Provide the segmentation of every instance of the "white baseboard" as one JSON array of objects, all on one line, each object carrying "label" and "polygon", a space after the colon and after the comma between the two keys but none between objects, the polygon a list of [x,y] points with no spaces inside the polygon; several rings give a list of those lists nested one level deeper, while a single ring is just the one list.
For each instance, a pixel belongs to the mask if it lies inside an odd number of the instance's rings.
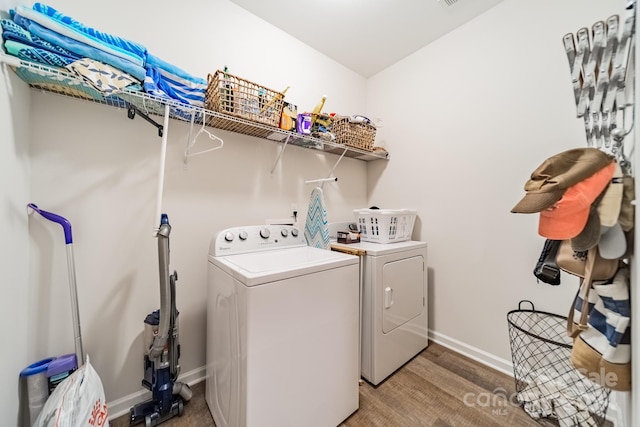
[{"label": "white baseboard", "polygon": [[[126,414],[129,414],[131,408],[137,404],[145,401],[151,398],[151,392],[145,389],[141,390],[111,402],[107,402],[107,406],[109,414],[109,420],[112,420]],[[205,366],[202,366],[179,376],[178,381],[191,386],[199,383],[205,379],[206,375],[206,370]]]},{"label": "white baseboard", "polygon": [[497,357],[485,351],[469,345],[455,339],[429,329],[428,335],[429,339],[445,347],[446,347],[496,370],[511,376],[513,376],[513,366],[511,361]]},{"label": "white baseboard", "polygon": [[[489,367],[512,377],[514,376],[513,369],[513,365],[511,361],[498,357],[487,352],[432,330],[429,330],[428,336],[430,340]],[[613,423],[617,427],[625,427],[624,419],[619,412],[617,399],[614,392],[612,393],[607,412],[606,418]]]}]

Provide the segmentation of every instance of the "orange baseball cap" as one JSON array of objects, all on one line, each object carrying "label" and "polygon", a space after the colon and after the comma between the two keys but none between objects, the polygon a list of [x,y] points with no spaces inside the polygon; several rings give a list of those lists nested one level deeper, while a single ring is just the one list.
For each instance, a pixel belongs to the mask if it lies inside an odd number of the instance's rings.
[{"label": "orange baseball cap", "polygon": [[574,238],[582,232],[588,221],[591,206],[601,193],[606,189],[614,174],[615,168],[615,163],[611,163],[589,177],[573,185],[566,190],[561,198],[551,207],[540,212],[538,232],[540,236],[554,240],[565,240]]}]

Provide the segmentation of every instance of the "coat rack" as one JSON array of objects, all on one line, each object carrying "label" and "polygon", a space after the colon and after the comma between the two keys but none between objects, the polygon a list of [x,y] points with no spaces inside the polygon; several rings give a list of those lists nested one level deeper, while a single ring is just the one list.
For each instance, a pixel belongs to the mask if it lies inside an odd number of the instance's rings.
[{"label": "coat rack", "polygon": [[624,153],[624,138],[633,130],[635,105],[634,98],[635,12],[636,0],[627,2],[628,15],[621,24],[618,15],[613,15],[605,21],[598,21],[589,29],[585,27],[578,30],[576,34],[569,33],[563,36],[563,43],[568,60],[574,93],[577,117],[583,119],[588,146],[594,146],[608,152],[616,157],[625,171],[630,174],[630,164]]},{"label": "coat rack", "polygon": [[[625,153],[624,140],[634,127],[635,113],[635,42],[636,0],[628,0],[626,4],[627,15],[621,23],[617,15],[611,16],[605,21],[597,21],[590,29],[582,28],[574,35],[570,33],[563,36],[563,43],[569,63],[571,78],[573,86],[577,117],[583,119],[588,146],[594,146],[614,156],[625,174],[633,176],[632,166]],[[628,408],[617,417],[625,425],[638,425],[640,413],[631,403],[631,395],[638,395],[638,385],[633,385],[632,393],[617,401],[619,409]],[[631,292],[632,308],[639,298]],[[632,341],[640,337],[632,330]],[[634,146],[626,147],[635,150]],[[639,377],[634,374],[634,380]]]}]

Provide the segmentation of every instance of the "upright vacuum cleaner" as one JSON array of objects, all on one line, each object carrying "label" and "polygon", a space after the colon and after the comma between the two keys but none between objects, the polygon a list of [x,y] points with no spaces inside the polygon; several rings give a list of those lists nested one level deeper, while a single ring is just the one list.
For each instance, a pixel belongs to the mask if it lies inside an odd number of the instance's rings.
[{"label": "upright vacuum cleaner", "polygon": [[159,260],[160,286],[160,309],[148,314],[144,322],[144,346],[145,344],[143,386],[152,392],[151,399],[136,405],[130,409],[130,425],[138,424],[144,421],[146,427],[155,426],[177,415],[182,415],[184,402],[189,401],[192,396],[192,392],[188,385],[176,381],[179,373],[178,360],[180,356],[180,347],[178,337],[178,312],[176,308],[176,295],[175,286],[177,279],[177,272],[169,273],[169,236],[171,229],[167,215],[162,213],[160,226],[157,232]]}]

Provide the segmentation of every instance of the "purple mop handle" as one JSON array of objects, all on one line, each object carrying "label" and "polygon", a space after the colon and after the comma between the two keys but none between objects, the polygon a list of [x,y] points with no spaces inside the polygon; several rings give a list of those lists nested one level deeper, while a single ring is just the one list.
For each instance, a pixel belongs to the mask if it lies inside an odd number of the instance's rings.
[{"label": "purple mop handle", "polygon": [[36,204],[30,203],[27,206],[37,212],[45,218],[53,222],[59,223],[63,228],[66,242],[67,262],[69,273],[69,284],[72,308],[72,314],[74,330],[74,337],[76,353],[76,360],[79,368],[84,364],[84,354],[81,335],[77,293],[75,271],[75,265],[73,251],[71,224],[67,219],[59,215],[47,211],[41,210]]},{"label": "purple mop handle", "polygon": [[65,218],[61,216],[41,209],[33,203],[29,203],[27,206],[37,212],[45,218],[53,222],[59,223],[63,228],[65,237],[65,241],[67,245],[72,243],[72,230],[70,222]]}]

